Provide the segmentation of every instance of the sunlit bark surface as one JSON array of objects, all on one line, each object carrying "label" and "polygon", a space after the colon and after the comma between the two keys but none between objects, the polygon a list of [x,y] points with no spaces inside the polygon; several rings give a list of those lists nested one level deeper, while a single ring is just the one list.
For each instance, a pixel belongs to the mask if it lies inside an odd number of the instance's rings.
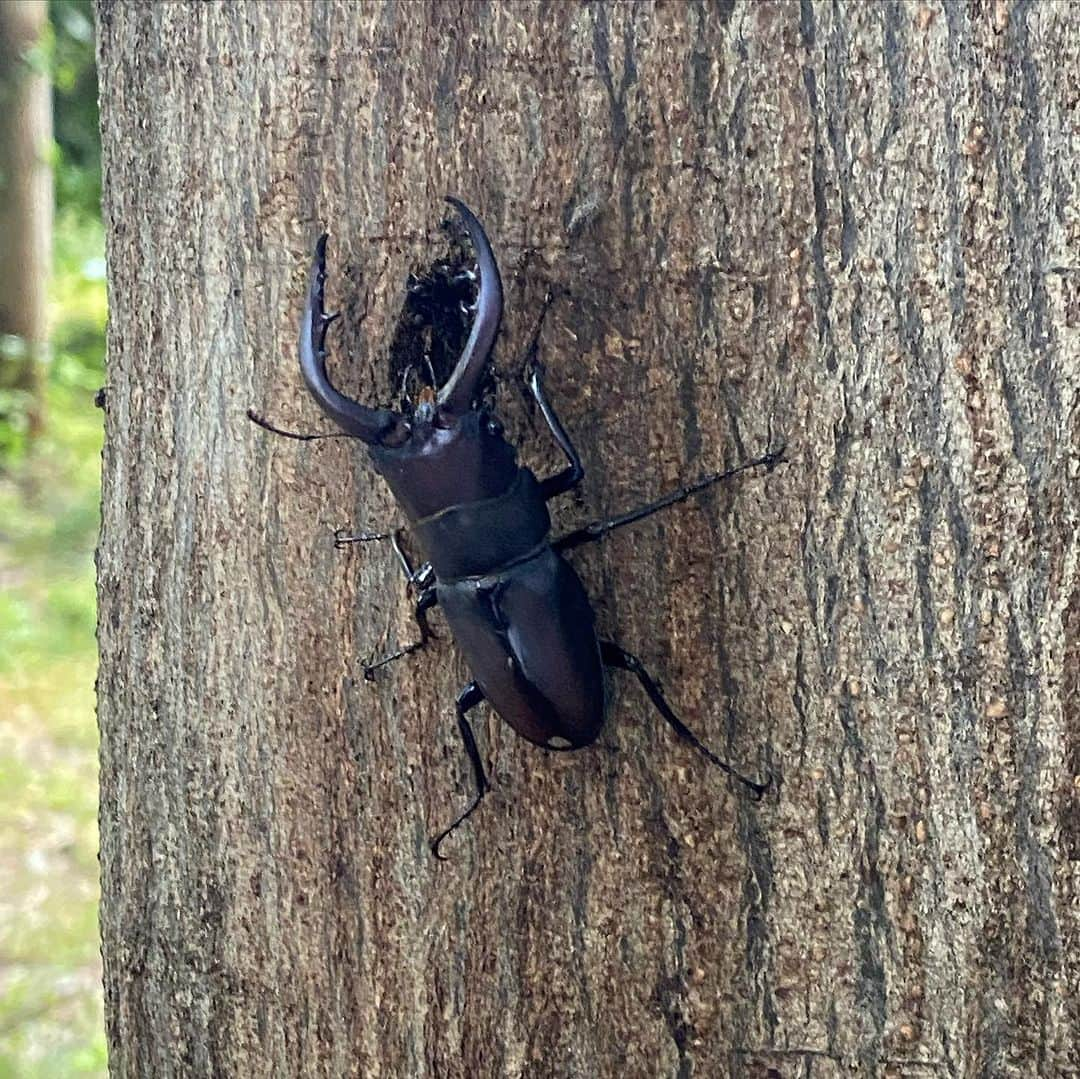
[{"label": "sunlit bark surface", "polygon": [[[123,1076],[1063,1076],[1077,1073],[1080,667],[1077,120],[1080,22],[1068,3],[729,3],[109,3],[99,5],[111,301],[100,584],[103,943],[112,1070]],[[334,551],[332,529],[400,523],[388,493],[352,443],[277,440],[245,420],[249,405],[300,430],[327,429],[301,385],[294,345],[312,242],[330,228],[335,370],[344,387],[375,404],[391,401],[388,352],[407,272],[443,251],[442,194],[458,193],[482,216],[501,259],[508,306],[498,353],[501,410],[526,462],[544,474],[562,465],[515,376],[547,288],[559,290],[540,342],[552,397],[586,460],[586,484],[554,511],[563,529],[787,441],[791,462],[767,478],[749,477],[574,555],[605,631],[645,659],[689,723],[718,751],[777,780],[770,796],[754,804],[660,725],[635,683],[615,677],[609,728],[591,751],[545,755],[482,710],[477,729],[496,790],[435,863],[426,839],[466,804],[471,776],[455,733],[452,698],[468,675],[447,636],[365,684],[359,666],[412,631],[401,578],[385,545]]]}]

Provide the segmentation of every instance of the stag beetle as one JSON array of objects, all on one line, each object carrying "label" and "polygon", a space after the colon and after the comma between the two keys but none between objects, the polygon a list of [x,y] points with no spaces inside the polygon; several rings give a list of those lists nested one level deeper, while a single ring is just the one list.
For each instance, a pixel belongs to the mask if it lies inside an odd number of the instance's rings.
[{"label": "stag beetle", "polygon": [[468,340],[452,372],[440,389],[424,385],[415,402],[407,401],[402,412],[367,407],[339,393],[326,373],[326,335],[335,317],[324,310],[326,233],[317,241],[299,340],[300,368],[310,393],[344,435],[303,435],[281,430],[249,410],[249,418],[267,429],[291,438],[352,437],[367,444],[369,457],[403,509],[427,560],[414,570],[398,543],[397,534],[336,533],[336,545],[389,538],[411,588],[417,590],[415,613],[420,639],[367,666],[364,675],[423,646],[432,636],[426,613],[439,605],[473,675],[456,700],[459,732],[475,776],[475,794],[467,809],[430,842],[437,859],[441,842],[476,810],[490,786],[467,714],[484,700],[522,737],[548,750],[577,750],[596,740],[605,717],[604,667],[632,672],[667,723],[706,758],[760,797],[769,785],[742,776],[708,749],[671,709],[658,685],[635,656],[597,635],[593,609],[579,577],[562,556],[565,552],[681,501],[740,472],[760,466],[770,471],[783,459],[783,447],[725,472],[713,473],[636,510],[551,538],[547,501],[576,487],[585,477],[581,459],[543,391],[543,367],[533,359],[526,381],[551,433],[568,462],[563,470],[542,480],[516,463],[516,450],[504,439],[501,425],[478,397],[501,318],[504,299],[498,266],[483,227],[464,202],[447,196],[460,218],[476,256],[479,279]]}]

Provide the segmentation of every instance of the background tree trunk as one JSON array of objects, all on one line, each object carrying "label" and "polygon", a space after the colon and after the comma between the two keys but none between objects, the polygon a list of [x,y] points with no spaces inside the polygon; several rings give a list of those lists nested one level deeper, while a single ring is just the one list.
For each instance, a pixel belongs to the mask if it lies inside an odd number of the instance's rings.
[{"label": "background tree trunk", "polygon": [[[53,209],[52,172],[49,155],[52,134],[51,93],[47,72],[27,62],[26,55],[43,41],[48,12],[46,0],[6,0],[0,4],[0,250],[5,264],[0,274],[0,390],[22,390],[31,398],[27,411],[33,431],[41,427],[41,374],[48,335],[48,297]],[[0,417],[5,409],[0,401]]]},{"label": "background tree trunk", "polygon": [[[103,944],[111,1061],[116,1075],[612,1076],[1064,1075],[1077,1073],[1080,584],[1077,535],[1078,231],[1075,129],[1080,22],[1066,3],[128,4],[101,2],[100,41],[112,314],[100,574]],[[400,576],[387,550],[334,551],[331,529],[400,522],[386,489],[351,443],[276,440],[244,419],[248,405],[299,429],[326,429],[300,382],[294,344],[313,239],[332,230],[330,301],[345,312],[335,346],[341,381],[369,400],[389,401],[388,351],[407,271],[445,249],[438,225],[444,192],[461,194],[482,216],[501,260],[508,298],[498,366],[512,377],[548,285],[565,288],[541,336],[552,396],[585,456],[587,483],[557,511],[561,527],[619,509],[785,438],[792,462],[767,478],[749,477],[575,556],[606,629],[658,671],[687,721],[735,761],[776,775],[776,791],[756,805],[667,732],[632,681],[617,681],[609,726],[597,749],[559,757],[535,751],[485,711],[478,729],[496,791],[436,864],[425,841],[466,802],[470,774],[454,733],[452,699],[468,675],[447,637],[366,685],[359,664],[410,632]],[[548,472],[558,456],[507,376],[500,406],[528,464]]]}]

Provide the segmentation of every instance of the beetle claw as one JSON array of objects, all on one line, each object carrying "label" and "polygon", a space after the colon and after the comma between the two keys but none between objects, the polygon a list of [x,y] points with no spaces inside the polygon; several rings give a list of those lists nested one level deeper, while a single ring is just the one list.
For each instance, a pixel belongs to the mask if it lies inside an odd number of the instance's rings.
[{"label": "beetle claw", "polygon": [[462,415],[471,408],[479,388],[501,320],[503,300],[502,287],[496,262],[483,228],[469,209],[460,200],[448,195],[447,200],[457,211],[471,242],[479,271],[479,284],[476,300],[476,308],[468,340],[454,369],[438,393],[436,405],[448,415]]},{"label": "beetle claw", "polygon": [[301,371],[310,392],[323,411],[350,437],[358,438],[370,445],[380,444],[389,436],[397,436],[402,429],[403,419],[399,414],[385,409],[373,409],[342,395],[331,382],[327,373],[325,348],[327,329],[339,314],[327,314],[324,308],[326,272],[326,254],[327,234],[323,233],[317,241],[310,275],[307,302],[301,323],[299,346]]},{"label": "beetle claw", "polygon": [[761,801],[765,795],[771,788],[773,784],[773,775],[767,774],[763,782],[758,782],[745,780],[751,793],[751,796],[754,801]]}]

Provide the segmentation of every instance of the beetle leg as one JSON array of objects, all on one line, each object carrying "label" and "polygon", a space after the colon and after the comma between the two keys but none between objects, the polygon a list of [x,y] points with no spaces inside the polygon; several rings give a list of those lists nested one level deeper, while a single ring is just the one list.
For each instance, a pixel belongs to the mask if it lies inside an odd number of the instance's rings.
[{"label": "beetle leg", "polygon": [[397,559],[405,575],[408,585],[424,590],[434,582],[434,571],[430,562],[425,562],[414,570],[400,543],[400,528],[390,533],[376,533],[364,532],[351,534],[343,527],[334,532],[335,548],[342,549],[351,544],[389,539]]},{"label": "beetle leg", "polygon": [[679,736],[690,743],[711,762],[746,786],[756,799],[760,799],[771,783],[771,777],[762,783],[749,779],[712,753],[676,715],[667,702],[659,685],[647,672],[639,659],[613,642],[600,641],[601,655],[604,665],[626,671],[635,675],[653,704],[667,722]]},{"label": "beetle leg", "polygon": [[570,490],[578,485],[584,477],[584,468],[578,453],[565,429],[547,398],[544,388],[545,367],[538,358],[540,337],[546,316],[554,301],[554,292],[549,289],[532,335],[523,363],[525,381],[538,405],[552,435],[569,462],[568,468],[541,482],[542,497],[546,500]]},{"label": "beetle leg", "polygon": [[430,586],[422,591],[417,600],[414,615],[420,631],[420,639],[397,650],[372,663],[364,664],[363,673],[366,680],[373,680],[375,671],[398,659],[411,654],[425,646],[429,640],[435,637],[427,621],[427,612],[438,603],[436,587]]},{"label": "beetle leg", "polygon": [[435,579],[433,565],[429,562],[425,562],[412,573],[409,579],[409,584],[424,590],[432,586]]},{"label": "beetle leg", "polygon": [[471,804],[454,822],[431,840],[430,845],[433,855],[440,860],[448,860],[439,853],[439,847],[444,840],[476,810],[490,787],[483,765],[474,735],[466,714],[484,699],[483,693],[476,682],[469,682],[458,695],[456,705],[459,731],[468,757],[473,767],[476,793]]},{"label": "beetle leg", "polygon": [[351,534],[344,528],[339,528],[334,531],[334,545],[336,549],[342,549],[350,544],[385,540],[390,538],[390,533],[378,533],[364,532]]},{"label": "beetle leg", "polygon": [[584,468],[577,451],[547,398],[544,390],[543,381],[545,370],[542,364],[534,360],[530,367],[527,377],[528,385],[555,440],[570,463],[567,468],[541,482],[541,495],[546,500],[573,489],[581,482],[585,475]]},{"label": "beetle leg", "polygon": [[398,528],[390,537],[392,547],[406,577],[409,586],[425,590],[433,583],[434,571],[430,562],[426,562],[414,570],[400,543],[400,534],[402,530]]},{"label": "beetle leg", "polygon": [[725,471],[710,474],[639,508],[606,520],[592,522],[553,541],[552,545],[555,550],[561,552],[598,540],[613,530],[639,521],[663,509],[686,500],[695,494],[717,483],[731,478],[744,471],[758,467],[764,467],[768,473],[784,460],[785,446]]}]

